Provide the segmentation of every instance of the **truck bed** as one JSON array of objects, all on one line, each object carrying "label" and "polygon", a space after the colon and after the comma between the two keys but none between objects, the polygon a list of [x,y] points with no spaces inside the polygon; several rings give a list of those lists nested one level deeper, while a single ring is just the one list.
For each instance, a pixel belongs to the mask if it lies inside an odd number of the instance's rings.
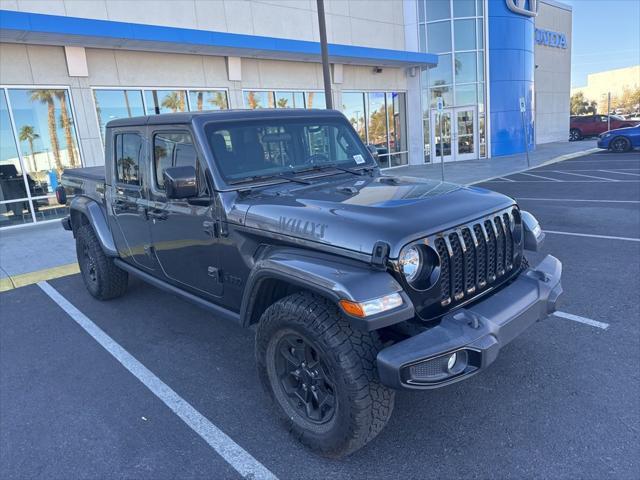
[{"label": "truck bed", "polygon": [[61,182],[65,189],[67,196],[71,197],[80,195],[92,198],[102,204],[104,197],[105,173],[105,166],[96,166],[90,167],[70,169],[65,169],[63,173]]}]

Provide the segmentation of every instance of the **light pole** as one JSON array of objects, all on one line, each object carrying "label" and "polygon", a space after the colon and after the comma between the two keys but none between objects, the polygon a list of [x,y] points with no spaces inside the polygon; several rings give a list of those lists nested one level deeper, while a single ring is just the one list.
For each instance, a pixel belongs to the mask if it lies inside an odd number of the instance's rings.
[{"label": "light pole", "polygon": [[332,104],[331,85],[330,71],[328,55],[328,50],[326,32],[326,26],[324,4],[324,0],[317,0],[318,19],[321,50],[322,64],[325,96],[326,108],[331,109],[333,108]]}]

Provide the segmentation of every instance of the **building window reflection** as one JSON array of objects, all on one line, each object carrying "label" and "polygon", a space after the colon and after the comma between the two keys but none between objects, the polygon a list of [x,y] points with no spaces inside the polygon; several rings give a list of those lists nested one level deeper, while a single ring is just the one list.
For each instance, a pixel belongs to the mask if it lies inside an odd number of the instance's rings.
[{"label": "building window reflection", "polygon": [[67,209],[56,202],[54,192],[59,184],[61,172],[66,168],[82,167],[69,91],[64,88],[35,88],[3,88],[0,103],[0,125],[2,145],[0,151],[0,226],[57,218],[66,213]]}]

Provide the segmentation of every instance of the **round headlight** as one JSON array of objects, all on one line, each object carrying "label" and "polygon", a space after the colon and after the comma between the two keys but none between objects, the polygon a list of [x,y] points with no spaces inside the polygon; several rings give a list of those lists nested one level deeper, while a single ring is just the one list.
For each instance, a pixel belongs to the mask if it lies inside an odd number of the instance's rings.
[{"label": "round headlight", "polygon": [[418,278],[422,264],[422,256],[420,251],[417,247],[413,246],[403,251],[400,257],[400,268],[406,280],[410,283]]}]

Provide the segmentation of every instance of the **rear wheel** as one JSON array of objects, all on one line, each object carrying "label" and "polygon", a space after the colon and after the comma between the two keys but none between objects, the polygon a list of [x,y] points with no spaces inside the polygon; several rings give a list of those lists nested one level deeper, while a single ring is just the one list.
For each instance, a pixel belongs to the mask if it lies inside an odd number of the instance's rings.
[{"label": "rear wheel", "polygon": [[86,224],[79,227],[76,234],[76,249],[79,266],[86,287],[92,296],[101,300],[107,300],[122,296],[126,291],[128,284],[128,274],[115,265],[112,258],[106,256],[91,226]]},{"label": "rear wheel", "polygon": [[631,148],[631,142],[627,138],[623,137],[616,137],[611,141],[610,146],[611,150],[615,152],[628,152]]},{"label": "rear wheel", "polygon": [[570,129],[570,133],[569,140],[572,141],[577,141],[582,139],[583,138],[582,134],[580,130],[575,128],[571,128],[573,129]]},{"label": "rear wheel", "polygon": [[256,357],[259,375],[265,389],[274,401],[278,412],[291,433],[305,445],[317,453],[331,457],[344,456],[362,447],[381,431],[391,416],[394,403],[394,392],[381,384],[377,377],[376,356],[381,344],[376,334],[353,330],[333,302],[307,293],[297,293],[280,300],[268,308],[262,316],[256,335]]}]

